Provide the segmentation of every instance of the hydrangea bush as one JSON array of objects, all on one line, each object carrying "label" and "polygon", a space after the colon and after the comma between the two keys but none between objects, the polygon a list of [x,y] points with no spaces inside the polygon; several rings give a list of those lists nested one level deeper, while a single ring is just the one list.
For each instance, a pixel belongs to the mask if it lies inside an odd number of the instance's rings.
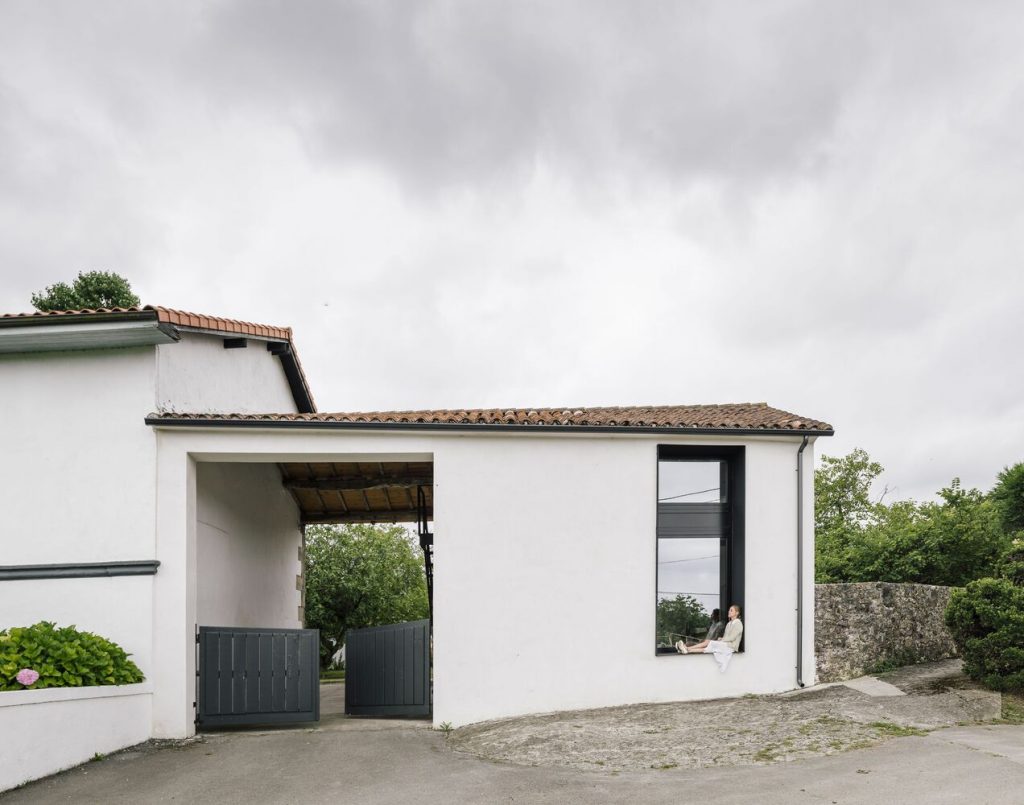
[{"label": "hydrangea bush", "polygon": [[122,648],[109,640],[92,633],[80,631],[73,626],[57,628],[53,623],[44,621],[28,627],[15,627],[0,632],[0,691],[138,683],[144,679],[143,674]]}]

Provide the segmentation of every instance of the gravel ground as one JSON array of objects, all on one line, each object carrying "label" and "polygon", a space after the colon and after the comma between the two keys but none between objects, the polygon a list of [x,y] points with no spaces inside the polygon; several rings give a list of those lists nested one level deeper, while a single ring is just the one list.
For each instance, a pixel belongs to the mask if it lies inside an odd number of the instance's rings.
[{"label": "gravel ground", "polygon": [[[998,695],[973,689],[947,665],[944,674],[933,667],[905,674],[911,693],[905,696],[872,697],[838,684],[798,695],[760,696],[699,702],[637,705],[527,717],[467,726],[451,733],[450,748],[486,759],[522,765],[610,771],[685,768],[764,764],[830,754],[871,746],[894,737],[923,734],[929,729],[998,717]],[[886,677],[892,685],[904,678]]]}]

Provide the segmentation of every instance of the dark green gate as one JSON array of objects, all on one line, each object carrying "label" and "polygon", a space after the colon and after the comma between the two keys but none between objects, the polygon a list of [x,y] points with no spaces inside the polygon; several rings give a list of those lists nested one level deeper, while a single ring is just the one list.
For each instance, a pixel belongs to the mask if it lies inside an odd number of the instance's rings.
[{"label": "dark green gate", "polygon": [[345,635],[345,713],[356,716],[429,716],[431,711],[430,648],[430,619],[391,625],[352,630]]},{"label": "dark green gate", "polygon": [[200,626],[198,632],[198,680],[197,725],[200,729],[230,726],[319,721],[319,630],[218,627]]}]

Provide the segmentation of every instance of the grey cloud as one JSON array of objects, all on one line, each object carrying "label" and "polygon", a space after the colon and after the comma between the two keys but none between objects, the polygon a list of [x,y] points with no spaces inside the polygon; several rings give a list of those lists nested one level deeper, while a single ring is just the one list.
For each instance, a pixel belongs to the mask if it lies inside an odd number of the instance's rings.
[{"label": "grey cloud", "polygon": [[135,282],[144,284],[146,280],[139,258],[145,249],[153,250],[160,244],[159,235],[138,211],[133,199],[140,185],[124,172],[111,145],[91,135],[70,121],[38,114],[31,99],[0,80],[0,268],[5,286],[13,284],[22,291],[18,298],[3,297],[5,310],[29,309],[29,293],[59,280],[71,280],[79,270],[132,268]]},{"label": "grey cloud", "polygon": [[861,14],[841,15],[821,4],[734,7],[712,2],[682,4],[642,3],[517,4],[499,3],[306,3],[300,15],[289,4],[244,2],[225,5],[209,22],[204,39],[188,62],[193,76],[224,104],[250,104],[303,130],[316,153],[344,160],[373,159],[407,181],[428,188],[513,179],[530,171],[538,159],[555,163],[581,181],[628,176],[638,169],[670,182],[712,176],[753,178],[814,169],[841,108],[845,91],[856,80],[870,48]]},{"label": "grey cloud", "polygon": [[[1024,458],[1024,391],[1016,331],[1024,288],[1018,266],[1022,247],[1024,17],[1016,3],[939,3],[371,2],[61,3],[48,1],[0,5],[0,295],[6,309],[26,307],[29,291],[87,268],[111,268],[129,276],[148,301],[293,326],[320,405],[338,409],[490,405],[629,404],[761,400],[835,422],[839,435],[818,448],[837,453],[864,445],[884,463],[903,494],[928,495],[955,474],[985,487],[1001,465]],[[355,224],[329,206],[351,204],[374,182],[375,206]],[[380,244],[343,249],[355,225],[379,232]],[[545,181],[561,196],[548,205]]]}]

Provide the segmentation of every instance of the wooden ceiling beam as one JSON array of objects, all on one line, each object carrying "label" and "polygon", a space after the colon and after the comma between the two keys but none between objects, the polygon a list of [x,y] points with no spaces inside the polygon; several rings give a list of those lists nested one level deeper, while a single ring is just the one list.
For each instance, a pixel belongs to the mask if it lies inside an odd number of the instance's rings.
[{"label": "wooden ceiling beam", "polygon": [[399,488],[413,488],[419,486],[432,486],[432,477],[387,476],[381,477],[334,476],[308,479],[284,479],[285,489],[296,490],[352,491],[363,491],[388,487]]},{"label": "wooden ceiling beam", "polygon": [[414,509],[396,509],[389,511],[345,511],[309,513],[303,514],[302,521],[304,525],[321,524],[370,523],[416,522],[418,512]]}]

